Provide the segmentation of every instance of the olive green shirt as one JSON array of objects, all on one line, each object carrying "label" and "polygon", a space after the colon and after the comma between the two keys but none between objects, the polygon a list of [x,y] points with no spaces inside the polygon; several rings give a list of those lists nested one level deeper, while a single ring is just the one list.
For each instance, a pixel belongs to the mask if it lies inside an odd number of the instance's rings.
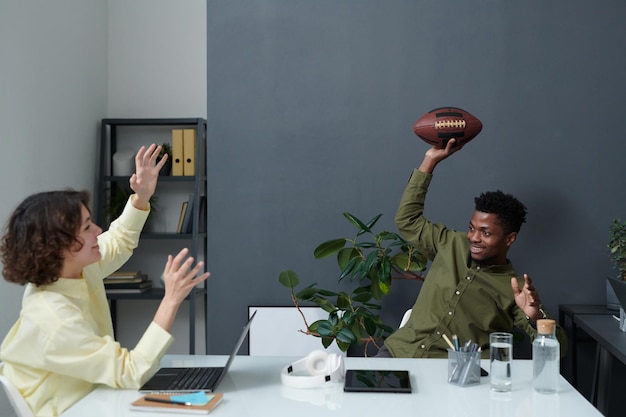
[{"label": "olive green shirt", "polygon": [[[509,331],[516,327],[526,332],[533,340],[537,332],[529,323],[525,314],[516,304],[511,286],[511,277],[517,277],[517,273],[509,261],[504,265],[482,265],[471,259],[467,234],[449,229],[442,224],[431,223],[423,215],[425,196],[433,175],[415,169],[402,198],[395,220],[401,234],[431,261],[431,266],[413,308],[409,321],[386,339],[385,344],[394,357],[447,357],[448,345],[442,336],[457,335],[461,344],[469,340],[481,346],[484,356],[488,357],[490,332]],[[561,354],[565,352],[566,335],[559,327],[557,336],[561,344]],[[521,289],[524,278],[518,278]]]}]

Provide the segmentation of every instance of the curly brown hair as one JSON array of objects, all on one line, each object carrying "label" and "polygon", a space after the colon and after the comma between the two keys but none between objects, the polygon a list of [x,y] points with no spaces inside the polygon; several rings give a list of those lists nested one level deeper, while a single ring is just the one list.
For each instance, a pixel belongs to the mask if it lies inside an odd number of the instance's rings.
[{"label": "curly brown hair", "polygon": [[7,281],[23,285],[31,282],[37,286],[50,284],[57,281],[61,273],[64,261],[64,251],[81,244],[76,238],[82,222],[81,213],[82,205],[89,209],[90,194],[86,191],[65,190],[38,193],[27,197],[15,210],[10,217],[1,240],[0,255],[3,266],[3,276]]}]

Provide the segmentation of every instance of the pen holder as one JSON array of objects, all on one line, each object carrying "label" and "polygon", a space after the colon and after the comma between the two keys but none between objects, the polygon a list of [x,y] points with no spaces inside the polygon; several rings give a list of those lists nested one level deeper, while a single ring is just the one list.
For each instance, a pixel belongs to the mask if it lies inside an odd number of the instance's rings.
[{"label": "pen holder", "polygon": [[457,351],[449,349],[448,352],[448,382],[460,386],[468,386],[478,384],[480,383],[480,352],[467,352]]}]

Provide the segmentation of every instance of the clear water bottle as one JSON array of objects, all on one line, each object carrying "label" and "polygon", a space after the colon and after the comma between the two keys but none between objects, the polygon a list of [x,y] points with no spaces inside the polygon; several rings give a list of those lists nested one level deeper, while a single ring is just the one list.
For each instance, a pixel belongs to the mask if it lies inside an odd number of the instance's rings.
[{"label": "clear water bottle", "polygon": [[536,391],[542,393],[555,393],[558,391],[560,370],[560,346],[558,341],[555,336],[555,330],[556,324],[554,320],[548,319],[537,320],[537,329],[538,333],[533,342],[532,350],[533,372],[533,386]]}]

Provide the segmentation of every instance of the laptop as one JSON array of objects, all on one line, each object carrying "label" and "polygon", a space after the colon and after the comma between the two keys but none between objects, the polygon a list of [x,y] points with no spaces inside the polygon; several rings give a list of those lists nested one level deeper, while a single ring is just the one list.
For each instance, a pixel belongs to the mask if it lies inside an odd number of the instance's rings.
[{"label": "laptop", "polygon": [[210,392],[214,392],[227,373],[243,342],[249,332],[252,321],[256,314],[256,310],[249,319],[242,331],[224,367],[197,367],[175,368],[160,368],[155,375],[148,380],[140,389],[140,392],[148,393],[163,392],[169,393],[174,392],[195,392],[199,391]]},{"label": "laptop", "polygon": [[607,278],[611,285],[613,289],[621,307],[626,311],[626,281],[619,280],[614,278]]}]

